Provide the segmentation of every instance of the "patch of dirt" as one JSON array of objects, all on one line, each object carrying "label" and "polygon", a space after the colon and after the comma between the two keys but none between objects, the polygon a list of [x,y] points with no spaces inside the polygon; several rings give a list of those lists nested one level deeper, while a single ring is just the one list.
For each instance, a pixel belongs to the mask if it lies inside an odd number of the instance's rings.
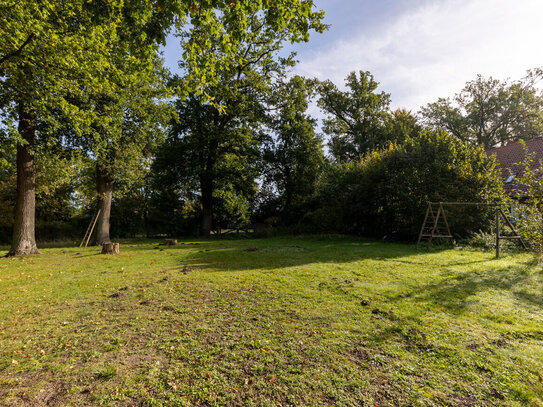
[{"label": "patch of dirt", "polygon": [[370,386],[369,390],[372,397],[374,405],[381,407],[390,406],[407,406],[412,405],[410,402],[409,397],[401,387],[390,380],[382,373],[375,372],[370,380]]},{"label": "patch of dirt", "polygon": [[454,396],[450,397],[454,399],[454,405],[458,407],[468,407],[475,406],[477,403],[477,398],[474,397],[469,395],[452,395]]},{"label": "patch of dirt", "polygon": [[503,338],[501,338],[492,342],[493,346],[494,345],[498,348],[505,348],[508,344],[508,343],[507,339]]},{"label": "patch of dirt", "polygon": [[129,399],[131,400],[126,400],[117,404],[117,407],[141,407],[145,405],[145,400],[143,399]]},{"label": "patch of dirt", "polygon": [[43,382],[44,376],[51,380],[50,372],[39,371],[33,372],[20,372],[16,374],[20,380],[16,387],[9,388],[0,386],[0,406],[13,407],[36,407],[59,406],[64,405],[63,401],[66,394],[66,390],[64,385],[58,382]]},{"label": "patch of dirt", "polygon": [[392,316],[392,312],[390,311],[385,311],[378,308],[373,308],[371,312],[373,315],[377,315]]},{"label": "patch of dirt", "polygon": [[419,330],[415,328],[410,328],[408,331],[409,336],[412,338],[419,338],[424,341],[428,340],[427,339],[426,335],[422,332]]},{"label": "patch of dirt", "polygon": [[119,291],[120,292],[116,292],[109,295],[109,298],[118,298],[124,296],[125,294]]},{"label": "patch of dirt", "polygon": [[244,249],[243,251],[248,252],[255,252],[259,250],[259,248],[246,248],[248,249]]},{"label": "patch of dirt", "polygon": [[36,398],[36,406],[42,406],[40,405],[48,406],[52,406],[59,405],[59,402],[63,397],[66,392],[62,385],[55,383],[46,383],[38,392]]},{"label": "patch of dirt", "polygon": [[352,359],[358,364],[366,364],[370,361],[370,356],[367,350],[362,347],[357,346],[349,351],[348,353],[351,358]]},{"label": "patch of dirt", "polygon": [[322,282],[318,284],[318,288],[321,290],[326,288],[330,285],[329,284],[325,282]]},{"label": "patch of dirt", "polygon": [[491,395],[495,398],[500,400],[504,400],[505,398],[505,397],[502,391],[498,389],[492,389],[491,391]]},{"label": "patch of dirt", "polygon": [[300,246],[290,245],[288,246],[273,246],[265,248],[259,250],[263,252],[276,253],[295,252],[299,252],[306,251],[307,249]]}]

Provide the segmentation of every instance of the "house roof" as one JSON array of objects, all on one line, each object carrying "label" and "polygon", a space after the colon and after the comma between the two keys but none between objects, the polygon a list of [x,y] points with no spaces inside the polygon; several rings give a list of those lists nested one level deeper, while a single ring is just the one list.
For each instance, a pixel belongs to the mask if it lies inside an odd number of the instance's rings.
[{"label": "house roof", "polygon": [[521,176],[522,168],[520,164],[526,157],[526,150],[534,159],[530,168],[534,170],[540,167],[540,161],[543,160],[543,137],[539,137],[525,142],[525,148],[523,143],[511,141],[502,146],[489,149],[485,151],[488,156],[494,155],[501,171],[501,175],[504,182],[504,188],[509,195],[518,197],[523,195],[522,190],[514,180]]}]

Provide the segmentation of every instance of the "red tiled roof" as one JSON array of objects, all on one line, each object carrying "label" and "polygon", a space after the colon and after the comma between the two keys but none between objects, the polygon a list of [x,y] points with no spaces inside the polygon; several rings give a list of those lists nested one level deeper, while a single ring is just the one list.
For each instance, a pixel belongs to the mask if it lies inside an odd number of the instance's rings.
[{"label": "red tiled roof", "polygon": [[523,143],[510,141],[506,145],[489,149],[485,151],[488,156],[495,155],[498,165],[501,170],[501,174],[504,181],[504,187],[507,193],[512,196],[518,196],[522,195],[517,182],[506,182],[512,173],[517,179],[521,176],[522,168],[519,164],[526,158],[525,151],[525,147],[529,155],[533,155],[532,169],[537,169],[540,165],[540,160],[543,160],[543,136],[526,142],[524,147]]}]

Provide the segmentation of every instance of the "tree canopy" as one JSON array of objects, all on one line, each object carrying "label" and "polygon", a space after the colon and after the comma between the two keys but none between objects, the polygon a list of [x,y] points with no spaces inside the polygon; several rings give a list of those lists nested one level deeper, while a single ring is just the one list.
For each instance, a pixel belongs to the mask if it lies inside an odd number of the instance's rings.
[{"label": "tree canopy", "polygon": [[466,83],[465,87],[451,99],[443,97],[421,109],[421,114],[425,123],[435,128],[443,128],[462,140],[489,148],[501,143],[511,140],[527,140],[543,134],[543,98],[535,83],[540,74],[535,70],[530,72],[526,78],[511,82],[506,80],[502,81],[490,77],[485,78],[479,74],[475,80]]},{"label": "tree canopy", "polygon": [[[119,94],[121,90],[139,82],[141,73],[151,73],[158,49],[172,28],[180,40],[179,58],[185,68],[184,77],[175,89],[178,96],[185,97],[192,91],[204,92],[206,86],[217,83],[217,72],[227,70],[244,63],[244,55],[238,53],[238,45],[246,39],[252,30],[247,30],[257,15],[269,33],[276,32],[291,41],[307,41],[310,30],[322,31],[326,27],[322,22],[323,12],[315,11],[312,0],[244,1],[205,1],[187,2],[179,0],[168,0],[136,2],[110,2],[77,0],[68,3],[45,0],[33,2],[13,1],[3,2],[0,8],[0,33],[3,39],[0,45],[0,103],[3,135],[17,141],[17,205],[11,254],[29,254],[38,252],[35,240],[35,170],[34,153],[37,145],[47,145],[59,141],[59,130],[69,127],[76,136],[86,133],[98,117],[96,110],[90,108],[93,104],[84,101],[103,94]],[[137,74],[126,68],[128,64],[118,63],[122,59],[137,62],[140,68]]]}]

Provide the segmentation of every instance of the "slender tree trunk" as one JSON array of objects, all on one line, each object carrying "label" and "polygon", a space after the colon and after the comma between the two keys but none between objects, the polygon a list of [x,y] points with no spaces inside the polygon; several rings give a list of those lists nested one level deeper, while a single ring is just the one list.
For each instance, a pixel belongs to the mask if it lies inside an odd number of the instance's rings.
[{"label": "slender tree trunk", "polygon": [[35,238],[35,164],[33,152],[31,150],[35,141],[35,120],[33,114],[28,109],[23,102],[19,102],[18,108],[19,112],[19,131],[26,144],[17,146],[17,194],[16,201],[15,218],[12,243],[8,256],[35,254],[39,254]]},{"label": "slender tree trunk", "polygon": [[96,171],[96,181],[98,197],[98,209],[101,211],[96,225],[96,232],[95,245],[102,245],[110,242],[110,219],[114,182],[109,175],[106,168],[101,164],[97,162]]},{"label": "slender tree trunk", "polygon": [[284,199],[284,206],[282,212],[283,222],[290,223],[291,219],[291,208],[293,192],[291,174],[291,169],[288,165],[284,170],[285,188]]},{"label": "slender tree trunk", "polygon": [[151,230],[150,219],[151,217],[150,210],[146,208],[144,212],[144,224],[146,236],[147,238],[151,237]]},{"label": "slender tree trunk", "polygon": [[207,177],[202,177],[201,182],[201,188],[202,210],[201,233],[202,237],[209,237],[212,225],[213,219],[213,207],[212,202],[213,188],[213,184],[212,180]]}]

